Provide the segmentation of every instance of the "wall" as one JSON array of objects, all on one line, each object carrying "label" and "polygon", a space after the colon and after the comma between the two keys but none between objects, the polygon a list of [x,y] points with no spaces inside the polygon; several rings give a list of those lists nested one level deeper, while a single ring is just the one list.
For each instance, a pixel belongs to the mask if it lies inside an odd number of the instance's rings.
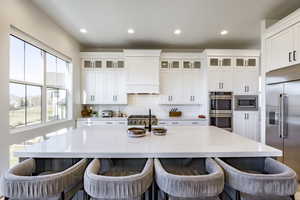
[{"label": "wall", "polygon": [[120,106],[109,106],[101,105],[95,106],[95,110],[101,111],[103,110],[110,109],[116,111],[120,111],[129,115],[143,114],[146,115],[148,114],[148,109],[152,108],[151,109],[153,114],[160,118],[164,118],[168,117],[168,113],[171,108],[178,108],[178,110],[182,111],[183,117],[191,118],[195,118],[200,114],[202,114],[207,115],[206,110],[207,104],[199,105],[170,106],[168,105],[159,105],[159,95],[128,95],[128,105]]},{"label": "wall", "polygon": [[[1,0],[0,13],[0,42],[1,46],[0,51],[0,72],[1,76],[0,81],[0,126],[1,130],[0,151],[0,172],[8,168],[9,152],[9,145],[44,134],[57,129],[73,125],[73,121],[69,121],[61,124],[53,124],[46,127],[42,127],[24,132],[14,134],[10,134],[9,129],[9,117],[8,112],[9,106],[9,92],[8,88],[9,80],[9,40],[10,26],[12,25],[42,42],[52,48],[71,58],[73,63],[73,88],[79,88],[80,79],[79,72],[79,51],[80,47],[77,41],[75,40],[56,24],[44,13],[34,5],[31,1],[23,0]],[[80,93],[74,89],[73,96],[73,115],[75,115],[80,99]]]}]

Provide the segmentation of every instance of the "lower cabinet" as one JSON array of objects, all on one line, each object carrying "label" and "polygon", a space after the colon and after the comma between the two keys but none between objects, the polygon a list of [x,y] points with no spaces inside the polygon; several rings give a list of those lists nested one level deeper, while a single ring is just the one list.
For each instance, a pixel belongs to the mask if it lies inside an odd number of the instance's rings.
[{"label": "lower cabinet", "polygon": [[104,121],[98,120],[100,121],[94,120],[78,120],[77,123],[77,128],[83,127],[94,126],[127,126],[127,121]]},{"label": "lower cabinet", "polygon": [[233,128],[234,126],[233,132],[239,135],[258,141],[260,140],[259,131],[259,112],[257,111],[235,111],[233,117]]},{"label": "lower cabinet", "polygon": [[208,126],[208,120],[189,120],[191,121],[183,120],[177,120],[179,121],[171,120],[159,120],[158,125],[161,126]]}]

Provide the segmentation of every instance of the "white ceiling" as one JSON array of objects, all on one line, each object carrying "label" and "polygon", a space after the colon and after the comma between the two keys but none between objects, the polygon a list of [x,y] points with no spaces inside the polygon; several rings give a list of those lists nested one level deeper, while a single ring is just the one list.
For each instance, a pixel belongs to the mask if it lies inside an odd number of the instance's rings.
[{"label": "white ceiling", "polygon": [[[259,47],[260,27],[260,21],[266,18],[271,19],[276,19],[281,18],[300,7],[300,0],[33,0],[33,2],[41,8],[68,32],[72,35],[85,47],[110,48],[182,48],[186,49],[200,48],[234,48]],[[182,34],[178,36],[174,35],[173,31],[178,28],[182,29]],[[136,33],[132,35],[127,34],[127,28],[134,28]],[[219,34],[222,29],[228,30],[229,34],[223,37]],[[88,32],[86,35],[79,32],[79,28],[86,28]]]}]

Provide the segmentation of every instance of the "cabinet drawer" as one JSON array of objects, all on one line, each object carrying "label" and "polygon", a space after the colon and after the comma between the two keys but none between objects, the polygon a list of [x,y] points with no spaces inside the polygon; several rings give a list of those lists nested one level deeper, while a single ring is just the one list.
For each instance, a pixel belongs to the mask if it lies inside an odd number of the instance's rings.
[{"label": "cabinet drawer", "polygon": [[159,120],[158,125],[165,126],[208,126],[208,121],[202,121],[197,120],[193,121],[160,121]]},{"label": "cabinet drawer", "polygon": [[127,121],[77,121],[77,127],[96,126],[127,126]]}]

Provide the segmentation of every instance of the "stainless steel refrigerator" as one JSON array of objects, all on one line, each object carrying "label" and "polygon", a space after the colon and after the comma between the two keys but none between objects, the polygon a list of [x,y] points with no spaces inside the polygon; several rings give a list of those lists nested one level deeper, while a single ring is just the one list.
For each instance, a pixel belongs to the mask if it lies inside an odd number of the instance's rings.
[{"label": "stainless steel refrigerator", "polygon": [[295,170],[300,178],[300,65],[295,65],[293,66],[273,71],[266,74],[266,119],[266,142],[267,144],[283,151],[283,157],[278,159]]}]

